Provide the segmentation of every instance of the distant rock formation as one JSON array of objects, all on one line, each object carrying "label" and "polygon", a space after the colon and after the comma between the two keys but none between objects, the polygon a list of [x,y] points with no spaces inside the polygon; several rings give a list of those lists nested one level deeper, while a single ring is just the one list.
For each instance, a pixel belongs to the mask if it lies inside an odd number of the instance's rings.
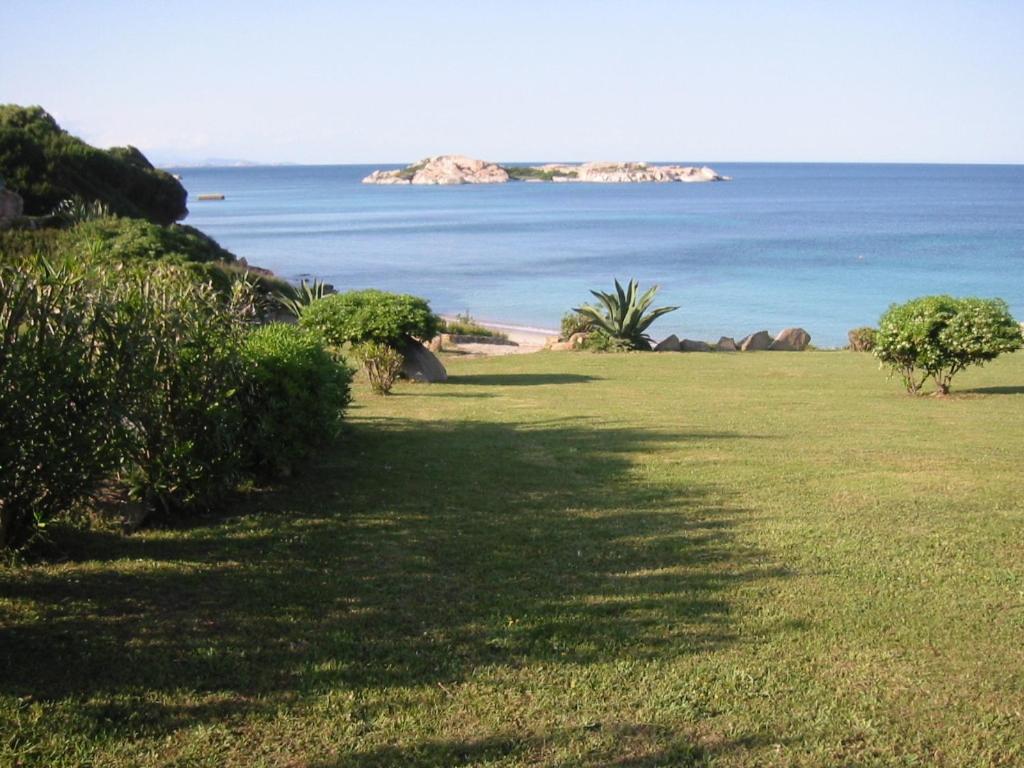
[{"label": "distant rock formation", "polygon": [[548,164],[537,166],[504,166],[459,155],[443,155],[426,158],[403,169],[387,171],[377,170],[362,180],[367,184],[405,184],[436,185],[503,183],[510,181],[598,183],[629,183],[704,182],[730,180],[708,167],[683,166],[673,165],[658,166],[640,162],[591,162],[580,164]]},{"label": "distant rock formation", "polygon": [[363,183],[374,184],[451,185],[468,184],[501,183],[509,181],[509,173],[499,165],[459,155],[446,155],[427,158],[403,169],[390,171],[375,171],[363,179]]}]

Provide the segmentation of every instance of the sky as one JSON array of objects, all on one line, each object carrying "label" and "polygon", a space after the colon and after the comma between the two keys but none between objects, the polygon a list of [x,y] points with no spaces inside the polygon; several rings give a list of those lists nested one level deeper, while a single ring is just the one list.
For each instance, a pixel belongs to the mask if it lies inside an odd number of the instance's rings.
[{"label": "sky", "polygon": [[0,103],[41,104],[69,131],[99,146],[134,144],[158,163],[235,157],[259,162],[352,163],[410,162],[432,154],[460,153],[492,160],[610,160],[1024,163],[1024,0],[811,2],[530,0],[272,2],[217,0],[161,2],[2,0],[0,19]]}]

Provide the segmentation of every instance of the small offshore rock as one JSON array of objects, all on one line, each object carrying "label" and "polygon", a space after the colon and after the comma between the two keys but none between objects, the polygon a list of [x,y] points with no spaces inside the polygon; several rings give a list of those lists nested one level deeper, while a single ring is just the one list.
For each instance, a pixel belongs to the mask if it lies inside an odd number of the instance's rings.
[{"label": "small offshore rock", "polygon": [[776,351],[802,351],[806,349],[810,342],[811,338],[810,334],[804,329],[797,327],[791,327],[783,330],[779,333],[769,346],[769,350]]},{"label": "small offshore rock", "polygon": [[739,350],[734,339],[730,337],[726,337],[722,336],[715,346],[716,351],[725,352],[735,352]]},{"label": "small offshore rock", "polygon": [[740,350],[745,352],[750,351],[761,351],[769,349],[773,341],[772,337],[766,330],[762,330],[744,337],[738,344]]},{"label": "small offshore rock", "polygon": [[708,352],[712,351],[712,346],[703,341],[698,341],[685,339],[680,342],[681,351],[686,352]]},{"label": "small offshore rock", "polygon": [[429,350],[418,342],[410,341],[403,352],[402,376],[410,380],[419,382],[436,383],[442,383],[447,381],[447,372],[440,360]]},{"label": "small offshore rock", "polygon": [[680,341],[676,335],[672,334],[657,344],[654,348],[654,352],[676,352],[681,351]]}]

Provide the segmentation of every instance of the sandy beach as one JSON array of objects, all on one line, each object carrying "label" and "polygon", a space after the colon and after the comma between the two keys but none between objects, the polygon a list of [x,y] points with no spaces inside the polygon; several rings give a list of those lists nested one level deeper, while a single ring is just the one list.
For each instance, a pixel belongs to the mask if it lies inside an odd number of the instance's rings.
[{"label": "sandy beach", "polygon": [[[539,351],[544,348],[549,338],[558,336],[560,331],[527,326],[478,323],[484,327],[503,334],[517,345],[480,343],[469,343],[454,345],[446,345],[444,350],[470,354],[492,356],[533,353]],[[456,318],[444,318],[452,320]]]}]

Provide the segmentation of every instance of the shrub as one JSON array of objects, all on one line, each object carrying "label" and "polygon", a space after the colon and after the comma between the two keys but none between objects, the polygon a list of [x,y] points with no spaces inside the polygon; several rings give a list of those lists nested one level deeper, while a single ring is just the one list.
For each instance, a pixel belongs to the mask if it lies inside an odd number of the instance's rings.
[{"label": "shrub", "polygon": [[[119,435],[125,470],[133,495],[158,512],[167,513],[205,506],[217,499],[236,482],[241,463],[242,414],[238,394],[244,380],[241,347],[245,317],[234,303],[226,304],[209,284],[197,283],[185,270],[163,265],[153,268],[121,268],[109,271],[107,288],[113,305],[103,328],[103,342],[112,364],[119,397],[121,431]],[[244,296],[233,299],[244,304]]]},{"label": "shrub", "polygon": [[602,330],[588,332],[578,349],[594,352],[620,352],[631,351],[637,348],[630,341],[614,337]]},{"label": "shrub", "polygon": [[567,340],[577,333],[584,333],[591,330],[593,322],[588,316],[575,311],[563,315],[560,325],[560,338]]},{"label": "shrub", "polygon": [[102,312],[92,276],[84,267],[67,261],[53,264],[43,259],[26,259],[0,266],[0,494],[0,548],[22,546],[57,513],[62,512],[91,492],[115,463],[114,445],[107,439],[115,424],[111,382],[102,363],[102,350],[94,340]]},{"label": "shrub", "polygon": [[893,305],[881,318],[874,352],[881,362],[900,376],[909,393],[917,394],[928,377],[933,380],[940,395],[948,394],[953,376],[971,365],[979,365],[996,358],[999,354],[1019,349],[1022,344],[1020,328],[1010,314],[1006,303],[1000,299],[956,298],[944,295],[918,298],[901,305]]},{"label": "shrub", "polygon": [[857,327],[848,332],[849,347],[852,351],[859,352],[873,351],[876,342],[877,330],[871,327]]},{"label": "shrub", "polygon": [[258,328],[247,335],[243,345],[243,355],[246,365],[246,379],[242,395],[246,424],[245,431],[246,463],[257,470],[274,474],[289,474],[300,463],[337,436],[343,413],[350,400],[351,370],[342,362],[331,356],[317,333],[292,325],[276,323]]},{"label": "shrub", "polygon": [[353,351],[356,357],[362,364],[366,372],[373,392],[380,395],[388,395],[402,370],[403,358],[401,353],[386,344],[378,342],[364,342],[354,346]]},{"label": "shrub", "polygon": [[659,288],[655,285],[640,296],[638,292],[638,282],[632,279],[625,290],[615,279],[615,293],[611,294],[598,291],[590,291],[599,301],[602,307],[586,305],[573,310],[591,320],[593,330],[602,332],[610,337],[627,343],[631,348],[649,350],[651,345],[651,340],[645,330],[657,319],[663,315],[676,310],[676,306],[664,307],[648,310]]},{"label": "shrub", "polygon": [[427,342],[437,334],[439,319],[432,313],[426,300],[408,295],[395,294],[370,289],[330,295],[313,302],[302,314],[299,322],[304,326],[319,331],[330,344],[337,346],[349,343],[375,342],[402,349],[411,337]]}]

